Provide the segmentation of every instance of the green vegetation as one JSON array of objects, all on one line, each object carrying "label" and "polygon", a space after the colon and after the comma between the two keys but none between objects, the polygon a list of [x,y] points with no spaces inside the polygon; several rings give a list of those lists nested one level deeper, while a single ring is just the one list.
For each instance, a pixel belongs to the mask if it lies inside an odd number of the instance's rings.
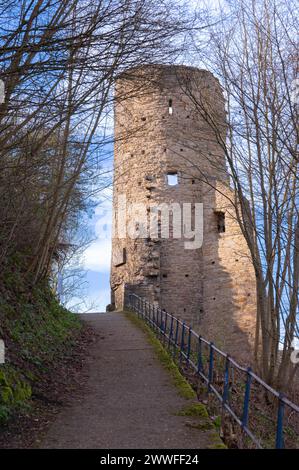
[{"label": "green vegetation", "polygon": [[195,428],[201,431],[209,431],[209,435],[210,443],[209,448],[214,449],[223,449],[227,448],[220,438],[218,432],[220,428],[221,424],[221,417],[219,416],[212,421],[209,416],[207,409],[205,405],[201,403],[194,403],[187,406],[177,413],[180,416],[187,416],[199,419],[194,423],[188,423],[188,426]]},{"label": "green vegetation", "polygon": [[178,415],[183,416],[189,416],[205,418],[209,418],[209,416],[206,408],[204,404],[200,403],[194,403],[191,405],[189,405],[181,410],[178,414]]},{"label": "green vegetation", "polygon": [[31,396],[32,391],[30,385],[27,381],[22,379],[22,375],[16,370],[11,366],[2,366],[0,370],[0,423],[6,422],[14,409],[24,408]]},{"label": "green vegetation", "polygon": [[1,280],[0,303],[0,338],[5,341],[6,349],[6,363],[0,366],[0,423],[4,423],[15,412],[30,406],[30,398],[34,389],[50,371],[53,364],[64,354],[68,354],[81,328],[81,324],[78,317],[68,311],[60,305],[47,285],[43,284],[33,287],[24,281],[25,277],[22,272],[20,263],[15,258],[12,269],[7,269]]}]

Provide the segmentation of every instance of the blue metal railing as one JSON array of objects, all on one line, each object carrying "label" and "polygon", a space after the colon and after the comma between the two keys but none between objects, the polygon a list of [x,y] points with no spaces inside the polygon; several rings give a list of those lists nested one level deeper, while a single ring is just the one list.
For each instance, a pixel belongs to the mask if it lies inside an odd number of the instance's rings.
[{"label": "blue metal railing", "polygon": [[[128,306],[147,322],[161,338],[168,347],[172,348],[173,354],[177,353],[180,362],[184,361],[185,365],[194,370],[206,385],[208,393],[212,393],[220,402],[223,410],[227,412],[254,444],[258,448],[263,448],[261,441],[254,433],[249,424],[249,418],[253,380],[255,384],[255,388],[259,386],[276,402],[277,416],[275,420],[276,425],[275,448],[280,449],[285,447],[284,439],[285,417],[285,411],[287,407],[291,414],[295,414],[299,424],[299,407],[267,384],[249,368],[242,367],[227,354],[220,350],[212,343],[199,335],[187,324],[159,307],[150,303],[135,294],[128,294],[129,302]],[[242,405],[237,411],[233,406],[231,397],[232,393],[233,378],[237,372],[243,375],[242,381],[245,386]],[[223,360],[224,368],[221,382],[221,389],[217,388],[215,376],[218,372],[214,364],[217,359]]]}]

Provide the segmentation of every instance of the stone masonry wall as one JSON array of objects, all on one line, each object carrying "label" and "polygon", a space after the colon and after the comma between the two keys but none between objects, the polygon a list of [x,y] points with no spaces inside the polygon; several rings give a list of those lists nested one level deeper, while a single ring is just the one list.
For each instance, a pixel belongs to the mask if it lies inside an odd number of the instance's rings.
[{"label": "stone masonry wall", "polygon": [[[149,66],[129,71],[120,76],[116,83],[115,126],[114,187],[113,201],[115,212],[111,275],[112,301],[119,310],[123,307],[124,285],[129,283],[132,290],[186,321],[221,347],[245,360],[248,356],[255,326],[255,286],[254,275],[245,241],[237,223],[233,206],[229,201],[234,195],[230,188],[224,155],[218,142],[220,137],[225,138],[225,119],[224,100],[218,81],[209,72],[188,67],[172,66]],[[203,202],[204,218],[204,235],[202,248],[187,250],[184,239],[137,236],[142,227],[141,217],[127,210],[130,203],[139,203],[146,207],[145,225],[149,223],[150,208],[164,203],[182,204]],[[192,87],[193,96],[206,100],[211,115],[219,131],[218,139],[203,115],[195,110],[194,103],[183,90],[185,82]],[[219,213],[225,214],[225,233],[219,233],[217,223]],[[125,197],[127,204],[126,217],[122,220],[118,215],[119,206]],[[167,182],[167,173],[177,173],[178,185],[170,186]],[[119,238],[119,231],[127,226],[130,236],[124,231]],[[158,213],[158,220],[163,224]]]}]

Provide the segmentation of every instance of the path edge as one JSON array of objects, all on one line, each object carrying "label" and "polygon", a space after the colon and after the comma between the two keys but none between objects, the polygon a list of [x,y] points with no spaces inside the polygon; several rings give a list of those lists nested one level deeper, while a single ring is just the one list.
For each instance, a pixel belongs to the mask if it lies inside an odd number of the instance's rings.
[{"label": "path edge", "polygon": [[224,443],[219,435],[216,427],[210,417],[206,406],[198,400],[197,394],[188,381],[183,375],[177,365],[174,361],[170,354],[159,340],[151,328],[131,310],[125,309],[123,312],[127,318],[145,334],[147,340],[153,347],[155,355],[164,368],[166,369],[171,377],[172,382],[180,396],[186,399],[186,407],[177,411],[177,415],[195,417],[201,420],[198,429],[209,431],[209,438],[212,444],[208,446],[208,449],[227,449],[227,447]]}]

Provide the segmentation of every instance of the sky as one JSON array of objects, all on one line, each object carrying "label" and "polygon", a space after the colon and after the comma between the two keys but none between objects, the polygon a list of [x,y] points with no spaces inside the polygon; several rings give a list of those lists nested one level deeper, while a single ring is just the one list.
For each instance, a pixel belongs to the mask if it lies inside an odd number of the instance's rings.
[{"label": "sky", "polygon": [[86,286],[84,290],[85,298],[85,305],[80,307],[79,311],[100,312],[105,311],[106,307],[110,302],[110,289],[109,280],[110,272],[111,250],[112,205],[111,196],[111,189],[100,194],[101,198],[99,204],[95,209],[92,217],[89,221],[90,227],[94,233],[94,239],[84,253],[82,260],[82,266],[85,272],[85,282]]},{"label": "sky", "polygon": [[[90,312],[105,312],[107,306],[110,302],[110,272],[111,250],[112,226],[112,185],[100,191],[96,197],[92,196],[93,210],[88,210],[88,216],[84,216],[82,220],[81,226],[91,240],[84,252],[79,258],[77,256],[66,268],[65,275],[72,271],[80,270],[80,279],[76,284],[76,288],[71,298],[67,298],[62,295],[61,300],[64,305],[72,311],[79,313]],[[104,172],[112,170],[112,165],[113,161],[110,157],[103,166]],[[66,281],[62,280],[62,292],[66,287]]]}]

